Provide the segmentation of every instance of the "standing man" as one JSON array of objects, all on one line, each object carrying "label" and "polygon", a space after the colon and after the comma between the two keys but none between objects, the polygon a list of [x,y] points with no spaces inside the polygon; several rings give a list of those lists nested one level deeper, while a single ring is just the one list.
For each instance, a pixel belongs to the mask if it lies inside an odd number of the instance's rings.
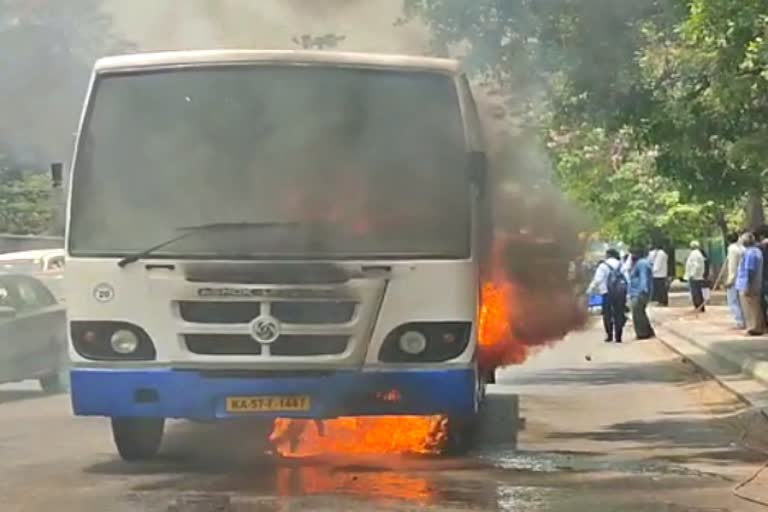
[{"label": "standing man", "polygon": [[698,241],[692,241],[690,245],[690,253],[686,261],[684,279],[688,280],[693,305],[696,310],[705,311],[704,298],[703,291],[706,286],[706,271],[707,263]]},{"label": "standing man", "polygon": [[630,274],[629,291],[633,324],[637,339],[642,340],[649,339],[655,337],[655,332],[647,315],[647,306],[653,290],[653,270],[648,260],[644,258],[644,250],[639,248],[632,251],[632,265]]},{"label": "standing man", "polygon": [[730,233],[727,238],[728,245],[726,259],[726,263],[724,285],[726,292],[727,303],[735,323],[736,329],[745,329],[745,323],[738,292],[736,288],[736,282],[738,270],[744,253],[744,247],[741,243],[740,236],[736,233]]},{"label": "standing man", "polygon": [[768,322],[768,225],[763,225],[756,231],[756,242],[758,247],[761,251],[763,256],[763,286],[761,296],[761,308],[766,318],[766,322]]},{"label": "standing man", "polygon": [[654,249],[649,254],[648,259],[652,267],[653,277],[653,301],[662,306],[668,306],[668,254],[664,251],[662,242],[659,242],[654,245]]},{"label": "standing man", "polygon": [[756,243],[755,236],[751,233],[745,233],[742,238],[745,250],[738,269],[735,286],[738,291],[744,317],[747,333],[754,336],[763,335],[766,326],[764,313],[761,307],[761,300],[763,280],[763,257],[762,252]]},{"label": "standing man", "polygon": [[605,342],[622,343],[623,328],[626,322],[626,307],[627,285],[626,277],[622,272],[622,266],[619,253],[614,249],[607,249],[606,254],[606,259],[600,262],[596,269],[594,277],[588,289],[588,293],[599,293],[602,297],[602,313],[603,323],[606,334]]}]

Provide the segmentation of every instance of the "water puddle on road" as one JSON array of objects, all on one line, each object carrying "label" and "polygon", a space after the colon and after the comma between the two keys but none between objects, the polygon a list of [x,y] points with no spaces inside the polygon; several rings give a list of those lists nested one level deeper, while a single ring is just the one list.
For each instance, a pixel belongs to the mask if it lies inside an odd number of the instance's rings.
[{"label": "water puddle on road", "polygon": [[626,474],[647,474],[689,476],[708,476],[717,477],[717,475],[700,472],[680,465],[658,461],[621,460],[614,457],[608,458],[585,454],[571,453],[560,453],[530,452],[511,450],[503,451],[495,450],[477,453],[478,460],[491,466],[502,469],[540,473],[573,472],[614,472]]},{"label": "water puddle on road", "polygon": [[[315,458],[307,460],[276,460],[271,464],[220,475],[193,475],[180,486],[186,490],[169,497],[163,512],[262,512],[383,510],[400,512],[408,510],[518,512],[643,512],[722,511],[727,509],[676,505],[677,499],[704,482],[712,482],[713,478],[672,464],[609,460],[589,455],[490,450],[467,457],[453,459],[434,457],[399,457],[368,459],[353,457]],[[669,499],[660,501],[662,494],[672,491]]]}]

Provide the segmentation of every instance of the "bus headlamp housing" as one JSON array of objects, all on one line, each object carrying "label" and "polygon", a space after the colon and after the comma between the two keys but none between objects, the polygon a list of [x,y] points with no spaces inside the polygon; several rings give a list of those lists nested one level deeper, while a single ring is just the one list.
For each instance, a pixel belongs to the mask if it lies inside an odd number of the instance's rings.
[{"label": "bus headlamp housing", "polygon": [[466,349],[469,344],[472,324],[468,322],[420,322],[401,325],[388,334],[381,348],[378,359],[383,362],[394,363],[406,363],[445,362],[460,356]]},{"label": "bus headlamp housing", "polygon": [[398,345],[401,351],[412,356],[417,356],[425,351],[428,346],[428,341],[425,335],[419,331],[411,330],[401,335],[398,341]]},{"label": "bus headlamp housing", "polygon": [[121,329],[114,332],[110,338],[110,345],[114,352],[123,355],[128,355],[134,353],[139,348],[140,342],[139,337],[131,330],[125,329]]},{"label": "bus headlamp housing", "polygon": [[156,350],[154,344],[144,329],[136,325],[124,322],[98,321],[72,321],[70,325],[70,334],[73,347],[78,354],[86,359],[104,361],[144,361],[156,359]]}]

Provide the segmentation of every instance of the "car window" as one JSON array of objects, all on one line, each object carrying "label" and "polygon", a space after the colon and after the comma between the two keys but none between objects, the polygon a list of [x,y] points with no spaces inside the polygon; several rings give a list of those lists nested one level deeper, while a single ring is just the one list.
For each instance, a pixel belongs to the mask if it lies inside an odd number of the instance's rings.
[{"label": "car window", "polygon": [[[18,294],[19,308],[27,311],[42,308],[56,304],[56,300],[51,293],[44,285],[33,279],[19,277],[12,280],[16,286],[16,290]],[[12,294],[13,290],[9,290]]]},{"label": "car window", "polygon": [[10,288],[7,283],[0,282],[0,307],[11,307],[15,308],[19,305],[13,300]]},{"label": "car window", "polygon": [[6,260],[0,261],[0,269],[7,272],[28,273],[39,272],[42,268],[42,259],[16,259],[14,260]]}]

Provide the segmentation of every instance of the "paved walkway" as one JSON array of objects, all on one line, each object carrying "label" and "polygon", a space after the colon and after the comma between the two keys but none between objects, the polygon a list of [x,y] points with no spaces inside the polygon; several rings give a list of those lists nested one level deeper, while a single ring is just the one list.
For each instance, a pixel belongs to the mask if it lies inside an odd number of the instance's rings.
[{"label": "paved walkway", "polygon": [[705,313],[697,314],[688,307],[658,308],[651,312],[660,339],[671,348],[717,378],[724,385],[747,401],[762,408],[768,408],[768,336],[753,337],[746,335],[743,330],[735,329],[725,306],[710,306]]}]

